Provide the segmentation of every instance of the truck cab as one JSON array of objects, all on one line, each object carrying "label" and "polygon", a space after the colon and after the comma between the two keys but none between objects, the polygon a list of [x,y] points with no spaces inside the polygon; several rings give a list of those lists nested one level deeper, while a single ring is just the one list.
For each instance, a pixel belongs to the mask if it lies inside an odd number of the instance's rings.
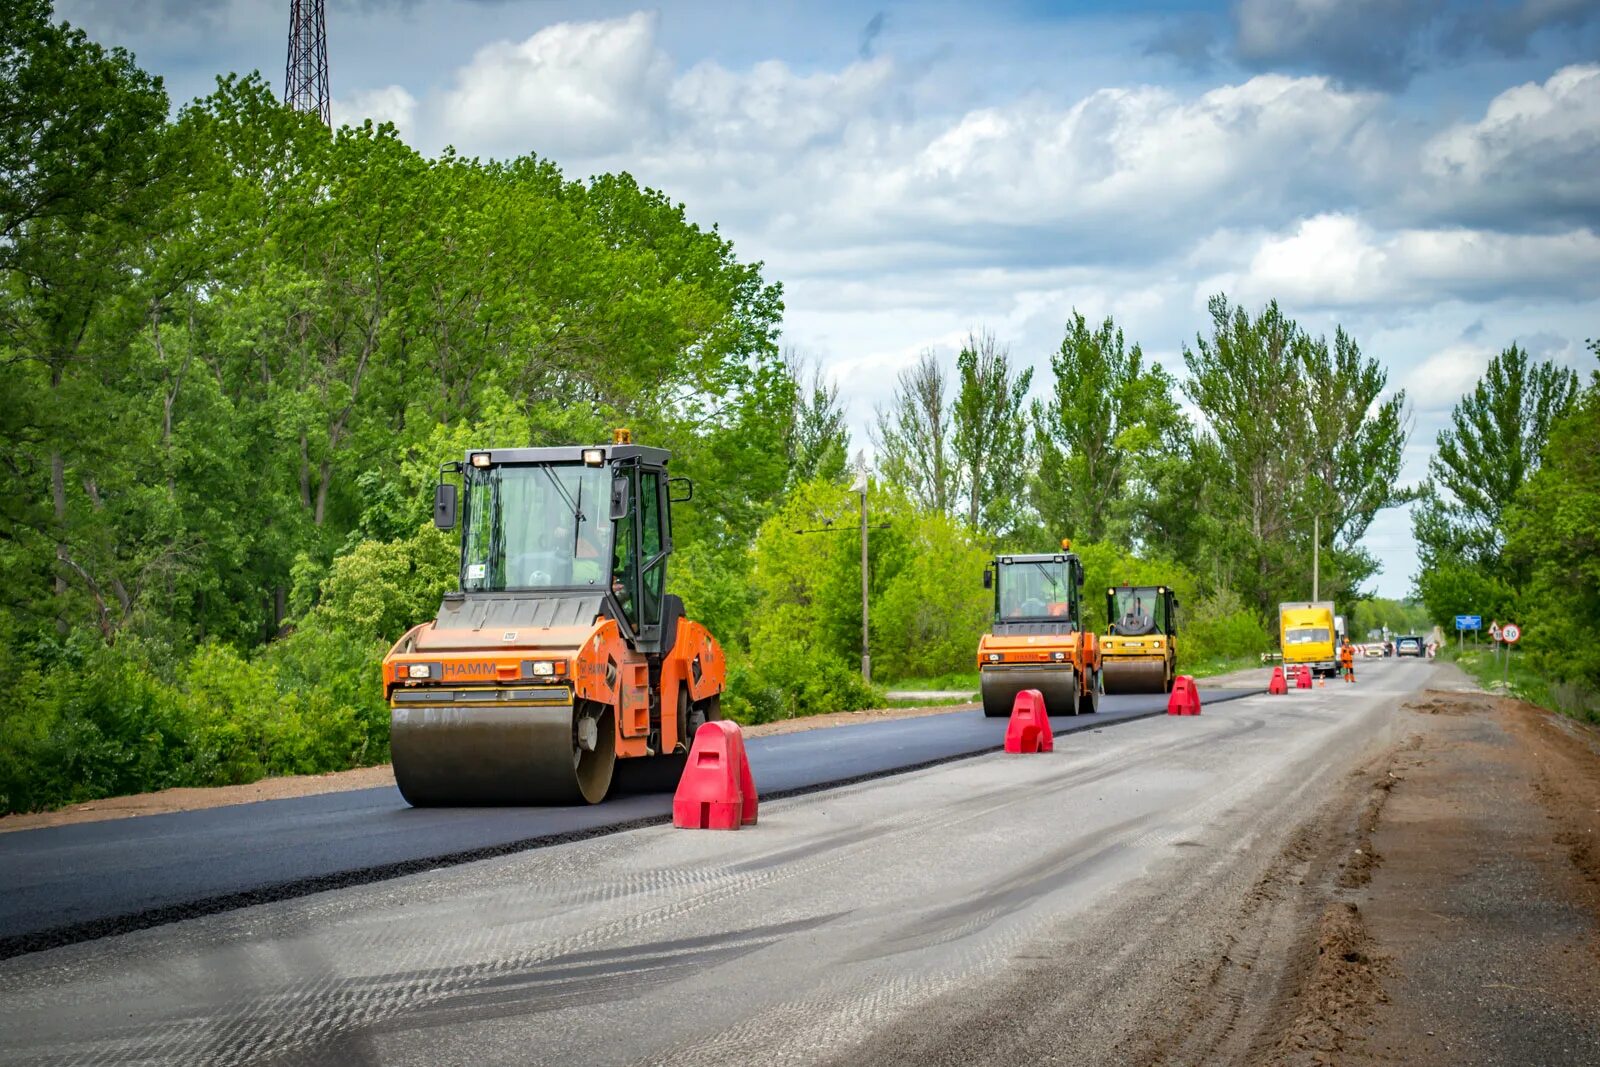
[{"label": "truck cab", "polygon": [[1280,605],[1280,641],[1285,669],[1308,665],[1314,675],[1335,676],[1338,672],[1335,613],[1332,602],[1285,602]]}]

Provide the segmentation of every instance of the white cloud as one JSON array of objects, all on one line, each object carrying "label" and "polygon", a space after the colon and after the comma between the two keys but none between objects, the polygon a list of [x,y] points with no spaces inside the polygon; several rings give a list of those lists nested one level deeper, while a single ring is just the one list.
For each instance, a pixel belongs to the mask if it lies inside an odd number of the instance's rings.
[{"label": "white cloud", "polygon": [[1553,218],[1600,224],[1600,72],[1600,64],[1564,67],[1542,83],[1527,83],[1504,91],[1492,100],[1480,121],[1452,125],[1430,139],[1421,153],[1426,195],[1472,215],[1499,221]]},{"label": "white cloud", "polygon": [[1221,273],[1202,283],[1198,292],[1226,291],[1245,300],[1276,299],[1312,307],[1389,306],[1428,306],[1450,298],[1491,302],[1537,296],[1548,299],[1589,300],[1600,298],[1600,236],[1586,229],[1554,234],[1507,234],[1456,228],[1379,233],[1358,217],[1344,214],[1324,214],[1301,221],[1292,231],[1259,237],[1244,269]]},{"label": "white cloud", "polygon": [[[1449,345],[1429,355],[1414,366],[1405,376],[1402,383],[1410,400],[1419,412],[1429,413],[1449,412],[1462,395],[1472,390],[1491,360],[1499,351],[1494,347],[1461,342]],[[1427,443],[1431,452],[1431,438]]]},{"label": "white cloud", "polygon": [[392,122],[402,137],[408,138],[414,133],[417,105],[416,99],[401,86],[391,85],[382,88],[357,92],[348,98],[337,98],[331,103],[332,118],[335,126],[357,125],[369,118],[376,124]]},{"label": "white cloud", "polygon": [[457,72],[454,86],[441,99],[437,120],[448,139],[472,152],[519,155],[525,152],[595,154],[619,149],[646,129],[671,81],[671,62],[656,44],[657,15],[640,12],[616,20],[556,23],[519,42],[499,41],[480,49],[469,64]]}]

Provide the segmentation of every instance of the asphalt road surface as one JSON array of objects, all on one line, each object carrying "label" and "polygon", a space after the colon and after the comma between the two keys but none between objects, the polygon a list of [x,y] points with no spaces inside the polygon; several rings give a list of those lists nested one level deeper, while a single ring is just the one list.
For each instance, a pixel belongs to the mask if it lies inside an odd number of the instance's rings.
[{"label": "asphalt road surface", "polygon": [[[731,833],[691,832],[655,825],[28,954],[0,963],[0,1060],[10,1063],[533,1064],[916,1064],[1128,1062],[1127,1039],[1182,993],[1172,977],[1197,959],[1250,960],[1255,927],[1236,911],[1292,849],[1291,837],[1354,780],[1351,769],[1404,730],[1396,705],[1434,672],[1429,662],[1365,664],[1361,683],[1216,703],[1198,717],[1153,717],[1065,736],[1050,755],[991,754],[764,804],[759,825]],[[806,747],[829,742],[797,734]]]},{"label": "asphalt road surface", "polygon": [[[0,834],[0,958],[240,906],[297,896],[670,819],[670,791],[615,796],[602,805],[558,808],[411,809],[392,786],[145,817]],[[747,752],[762,795],[788,794],[998,749],[1004,737],[1005,721],[963,712],[797,732],[749,740]],[[1105,696],[1098,715],[1052,720],[1058,731],[1088,729],[1163,712],[1165,696]],[[1245,690],[1202,690],[1202,699],[1212,703],[1244,695]]]}]

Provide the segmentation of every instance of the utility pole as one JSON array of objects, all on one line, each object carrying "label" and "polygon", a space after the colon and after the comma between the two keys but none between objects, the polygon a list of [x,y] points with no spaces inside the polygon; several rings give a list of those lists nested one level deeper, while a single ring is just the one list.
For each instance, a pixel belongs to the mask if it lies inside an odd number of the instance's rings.
[{"label": "utility pole", "polygon": [[325,0],[290,0],[290,21],[285,79],[284,100],[290,107],[318,115],[325,126],[331,127],[331,118],[325,14]]},{"label": "utility pole", "polygon": [[858,475],[851,488],[860,494],[861,591],[862,599],[862,645],[861,670],[864,681],[871,683],[871,671],[869,625],[869,570],[868,547],[868,504],[867,500],[869,479],[868,469],[863,450],[857,457]]},{"label": "utility pole", "polygon": [[1314,515],[1314,539],[1313,552],[1314,556],[1313,571],[1313,602],[1318,601],[1320,597],[1320,515]]}]

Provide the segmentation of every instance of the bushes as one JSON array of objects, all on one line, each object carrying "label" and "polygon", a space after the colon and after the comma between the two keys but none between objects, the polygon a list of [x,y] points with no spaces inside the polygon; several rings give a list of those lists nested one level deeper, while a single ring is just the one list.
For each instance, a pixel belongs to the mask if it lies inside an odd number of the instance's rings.
[{"label": "bushes", "polygon": [[797,642],[784,648],[771,650],[758,661],[744,655],[730,658],[727,687],[722,700],[725,715],[747,725],[800,716],[873,707],[883,704],[882,692],[864,681],[857,667]]},{"label": "bushes", "polygon": [[103,797],[172,787],[240,784],[271,775],[321,773],[380,762],[388,757],[388,714],[379,683],[379,664],[391,640],[415,622],[432,616],[441,593],[453,581],[455,554],[444,538],[427,526],[405,541],[360,543],[331,567],[320,605],[306,612],[293,632],[249,657],[230,645],[210,641],[181,659],[168,647],[129,636],[111,646],[77,633],[66,644],[19,651],[11,640],[0,641],[0,667],[13,681],[9,699],[0,709],[0,812],[37,810]]},{"label": "bushes", "polygon": [[883,592],[871,606],[874,674],[889,678],[928,676],[973,669],[976,645],[992,614],[992,593],[982,587],[981,576],[990,556],[953,520],[939,515],[917,515],[909,519],[904,560],[899,570],[885,581]]},{"label": "bushes", "polygon": [[1180,621],[1183,625],[1178,643],[1183,664],[1195,664],[1224,659],[1237,659],[1256,656],[1274,647],[1275,641],[1257,616],[1246,607],[1242,599],[1230,590],[1222,589],[1203,599],[1193,608],[1181,612]]},{"label": "bushes", "polygon": [[247,783],[269,775],[328,772],[386,759],[388,716],[379,690],[377,664],[386,647],[381,643],[314,627],[300,631],[249,660],[228,644],[203,644],[173,673],[162,667],[168,651],[131,638],[113,646],[67,647],[47,665],[35,659],[16,672],[10,698],[0,715],[0,812],[39,810],[98,798],[182,786],[205,786]]}]

